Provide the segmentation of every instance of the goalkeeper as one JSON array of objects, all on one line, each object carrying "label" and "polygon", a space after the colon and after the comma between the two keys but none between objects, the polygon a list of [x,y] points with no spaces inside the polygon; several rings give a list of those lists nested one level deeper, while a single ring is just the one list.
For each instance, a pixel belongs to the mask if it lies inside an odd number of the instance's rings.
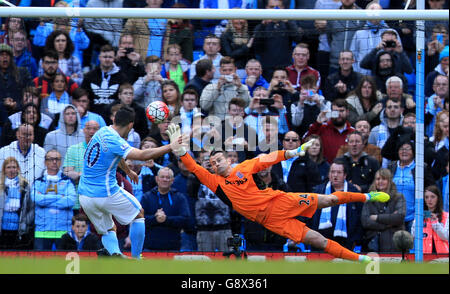
[{"label": "goalkeeper", "polygon": [[[314,139],[293,150],[277,151],[243,162],[232,168],[226,159],[222,151],[213,151],[210,155],[210,163],[216,174],[212,174],[196,163],[183,147],[173,150],[181,159],[188,170],[196,175],[198,179],[212,191],[226,204],[248,219],[259,223],[274,233],[292,240],[296,243],[302,242],[323,250],[336,257],[350,260],[367,262],[371,260],[369,256],[357,254],[343,247],[335,241],[327,239],[317,232],[308,228],[305,224],[295,218],[299,216],[312,217],[316,210],[330,206],[351,202],[385,202],[389,200],[389,195],[382,192],[372,192],[367,194],[337,191],[329,195],[298,192],[294,194],[268,188],[260,190],[257,185],[258,179],[254,177],[256,173],[284,160],[297,156],[304,156],[306,151],[313,143]],[[171,141],[175,141],[180,135],[179,126],[171,124],[167,130]]]}]

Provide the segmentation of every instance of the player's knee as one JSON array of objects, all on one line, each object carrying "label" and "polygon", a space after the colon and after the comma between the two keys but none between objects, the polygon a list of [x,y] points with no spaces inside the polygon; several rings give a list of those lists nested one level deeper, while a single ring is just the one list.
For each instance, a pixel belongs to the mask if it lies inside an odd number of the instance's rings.
[{"label": "player's knee", "polygon": [[325,249],[327,245],[327,239],[317,232],[312,230],[309,230],[304,239],[302,242],[312,246],[318,249]]}]

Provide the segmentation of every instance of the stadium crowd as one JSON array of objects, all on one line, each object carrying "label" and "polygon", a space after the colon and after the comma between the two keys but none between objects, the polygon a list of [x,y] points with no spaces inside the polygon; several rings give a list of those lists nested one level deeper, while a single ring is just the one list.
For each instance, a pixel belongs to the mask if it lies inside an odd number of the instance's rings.
[{"label": "stadium crowd", "polygon": [[[269,151],[294,149],[312,138],[318,139],[305,156],[286,160],[256,174],[260,190],[268,187],[285,191],[329,194],[335,191],[369,192],[374,190],[386,192],[392,196],[388,203],[350,203],[320,210],[310,219],[303,219],[307,226],[354,251],[397,252],[391,237],[398,230],[415,231],[415,180],[416,72],[415,23],[407,21],[285,21],[133,19],[25,19],[1,18],[0,51],[0,248],[28,250],[98,250],[103,246],[78,203],[77,185],[82,171],[84,150],[96,131],[113,123],[115,112],[126,104],[136,111],[136,120],[127,140],[131,146],[144,149],[170,144],[166,132],[169,122],[179,123],[183,133],[191,133],[190,152],[201,165],[213,173],[209,159],[211,148],[223,148],[230,163],[235,164]],[[228,251],[227,239],[237,234],[243,237],[248,251],[315,251],[315,248],[294,244],[237,214],[196,178],[173,153],[147,162],[127,161],[128,166],[139,175],[139,183],[133,183],[125,174],[117,173],[118,183],[140,200],[145,213],[146,234],[144,250],[207,251]],[[426,21],[425,71],[424,212],[424,253],[448,253],[449,167],[449,41],[448,22]],[[315,9],[403,9],[407,1],[321,0],[201,0],[134,0],[85,0],[49,1],[23,0],[10,2],[19,6],[93,7]],[[152,124],[146,119],[145,107],[158,99],[168,105],[171,115],[161,124]],[[125,250],[130,247],[127,227],[116,222],[121,248]],[[448,0],[426,0],[427,9],[448,9]],[[415,9],[415,0],[407,9]]]}]

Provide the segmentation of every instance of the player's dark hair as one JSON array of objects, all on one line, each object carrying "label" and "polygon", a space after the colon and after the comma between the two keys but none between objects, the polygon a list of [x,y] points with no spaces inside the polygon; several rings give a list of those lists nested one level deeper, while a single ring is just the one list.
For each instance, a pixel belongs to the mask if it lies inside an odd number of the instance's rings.
[{"label": "player's dark hair", "polygon": [[213,149],[210,154],[210,157],[214,156],[216,154],[220,153],[224,154],[224,151],[219,149],[218,150],[214,149]]},{"label": "player's dark hair", "polygon": [[115,115],[114,122],[114,124],[118,126],[123,127],[127,126],[130,123],[135,121],[135,113],[134,109],[128,106],[123,105],[123,106],[118,109]]}]

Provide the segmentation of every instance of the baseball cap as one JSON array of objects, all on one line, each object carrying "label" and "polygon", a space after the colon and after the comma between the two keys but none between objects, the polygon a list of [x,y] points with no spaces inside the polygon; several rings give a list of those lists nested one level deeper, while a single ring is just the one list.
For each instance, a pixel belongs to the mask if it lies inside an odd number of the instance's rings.
[{"label": "baseball cap", "polygon": [[13,54],[13,50],[12,49],[9,45],[5,44],[0,44],[0,52],[7,52],[11,55]]}]

